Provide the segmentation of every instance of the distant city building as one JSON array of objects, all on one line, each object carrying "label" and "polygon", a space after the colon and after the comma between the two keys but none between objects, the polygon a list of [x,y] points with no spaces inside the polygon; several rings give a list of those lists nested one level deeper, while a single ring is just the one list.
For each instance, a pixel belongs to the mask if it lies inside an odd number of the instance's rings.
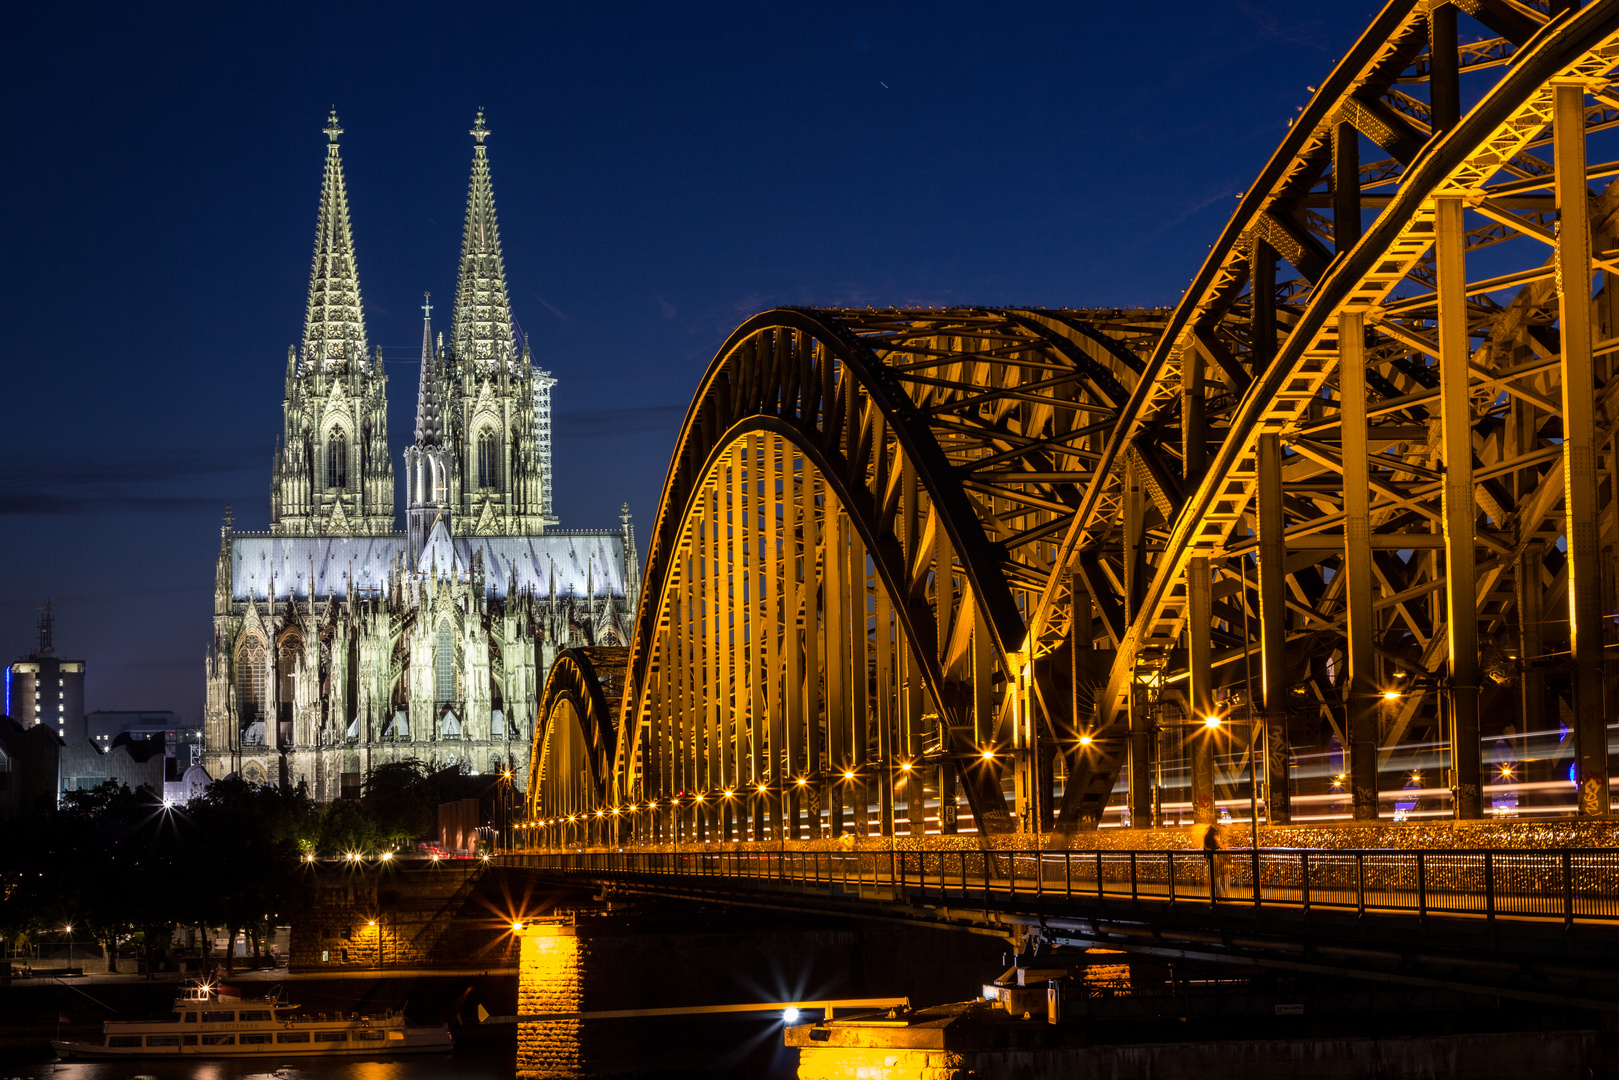
[{"label": "distant city building", "polygon": [[131,737],[127,732],[119,735],[111,746],[104,748],[87,739],[68,744],[60,750],[60,786],[63,793],[95,789],[111,779],[134,789],[145,786],[160,797],[163,793],[166,776],[165,740],[161,737]]},{"label": "distant city building", "polygon": [[558,530],[551,484],[551,376],[538,368],[513,319],[505,276],[481,112],[472,130],[475,146],[449,345],[433,336],[425,303],[414,444],[404,450],[407,531],[396,532],[393,469],[387,441],[387,378],[380,354],[369,356],[334,112],[326,128],[328,142],[302,348],[288,351],[285,379],[284,432],[274,460],[269,534],[234,533],[228,514],[217,559],[213,639],[208,652],[203,764],[209,775],[306,787],[321,802],[357,793],[365,773],[386,761],[419,760],[434,768],[462,764],[475,772],[513,770],[516,787],[526,785],[529,751],[544,674],[559,647],[625,643],[639,588],[639,572],[627,505],[619,529]]},{"label": "distant city building", "polygon": [[62,746],[60,738],[47,726],[38,724],[26,726],[9,717],[0,717],[0,818],[15,818],[52,809],[56,806],[58,794],[59,762]]},{"label": "distant city building", "polygon": [[200,726],[183,724],[178,713],[165,710],[98,710],[86,714],[85,723],[87,738],[104,749],[109,748],[121,733],[141,738],[163,737],[165,743],[165,753],[182,763],[182,768],[201,763],[202,732]]},{"label": "distant city building", "polygon": [[84,661],[60,659],[55,652],[53,642],[53,616],[48,601],[39,623],[39,638],[37,647],[22,659],[8,666],[5,671],[5,713],[26,728],[40,723],[48,726],[65,742],[77,741],[86,737],[84,718]]}]

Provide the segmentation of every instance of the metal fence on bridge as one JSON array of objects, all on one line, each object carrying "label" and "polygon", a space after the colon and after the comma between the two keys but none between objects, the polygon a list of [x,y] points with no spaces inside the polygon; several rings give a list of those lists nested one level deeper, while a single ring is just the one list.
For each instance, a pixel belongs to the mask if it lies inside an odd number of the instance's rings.
[{"label": "metal fence on bridge", "polygon": [[1619,921],[1619,849],[1475,850],[1348,850],[1254,849],[1235,851],[1053,851],[998,849],[926,851],[818,851],[754,848],[745,850],[520,852],[505,857],[505,864],[604,877],[639,879],[724,879],[761,890],[888,900],[989,905],[1024,896],[1041,901],[1112,901],[1336,910],[1360,913],[1549,921]]}]

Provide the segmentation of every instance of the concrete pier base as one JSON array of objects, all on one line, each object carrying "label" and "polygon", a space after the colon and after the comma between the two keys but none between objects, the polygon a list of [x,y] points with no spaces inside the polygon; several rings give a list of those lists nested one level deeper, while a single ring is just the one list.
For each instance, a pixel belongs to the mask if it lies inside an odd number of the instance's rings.
[{"label": "concrete pier base", "polygon": [[798,1080],[1030,1080],[1070,1080],[1075,1077],[1105,1077],[1109,1080],[1209,1080],[1216,1077],[1240,1077],[1244,1080],[1362,1080],[1367,1077],[1431,1080],[1464,1076],[1472,1080],[1605,1076],[1613,1056],[1611,1042],[1599,1032],[1581,1031],[1376,1038],[1340,1038],[1169,1043],[1082,1047],[952,1049],[870,1045],[831,1045],[793,1036],[810,1028],[796,1028],[787,1042],[800,1049]]}]

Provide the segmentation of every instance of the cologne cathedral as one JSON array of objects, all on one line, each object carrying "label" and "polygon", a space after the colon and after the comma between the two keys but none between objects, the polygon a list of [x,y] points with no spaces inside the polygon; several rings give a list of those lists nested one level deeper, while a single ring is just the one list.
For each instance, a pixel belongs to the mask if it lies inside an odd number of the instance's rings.
[{"label": "cologne cathedral", "polygon": [[320,802],[355,793],[372,767],[411,758],[437,768],[458,764],[476,773],[512,771],[515,790],[523,790],[542,679],[557,648],[624,643],[637,596],[639,572],[627,505],[619,529],[561,530],[552,509],[550,376],[537,367],[513,320],[503,265],[482,112],[473,126],[473,162],[449,340],[431,331],[431,306],[425,303],[413,444],[403,449],[405,531],[396,529],[394,467],[387,440],[387,378],[381,354],[368,346],[334,111],[331,116],[302,346],[287,352],[283,435],[274,455],[269,533],[234,532],[227,514],[217,561],[213,639],[208,651],[204,767],[213,778],[238,775],[251,782],[303,786]]}]

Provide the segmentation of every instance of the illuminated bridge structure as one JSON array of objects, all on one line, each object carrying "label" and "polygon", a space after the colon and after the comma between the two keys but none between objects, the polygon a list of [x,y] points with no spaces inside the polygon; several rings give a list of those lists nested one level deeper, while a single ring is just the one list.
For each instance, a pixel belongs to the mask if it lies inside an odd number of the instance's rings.
[{"label": "illuminated bridge structure", "polygon": [[1078,850],[1088,829],[1262,816],[1268,827],[1311,821],[1609,815],[1619,539],[1614,440],[1619,434],[1619,83],[1619,1],[1392,0],[1313,93],[1173,309],[779,309],[754,316],[725,341],[696,392],[673,454],[650,543],[634,638],[623,651],[563,652],[549,676],[533,748],[526,845],[641,848],[945,834],[1026,834],[1025,847]]}]

